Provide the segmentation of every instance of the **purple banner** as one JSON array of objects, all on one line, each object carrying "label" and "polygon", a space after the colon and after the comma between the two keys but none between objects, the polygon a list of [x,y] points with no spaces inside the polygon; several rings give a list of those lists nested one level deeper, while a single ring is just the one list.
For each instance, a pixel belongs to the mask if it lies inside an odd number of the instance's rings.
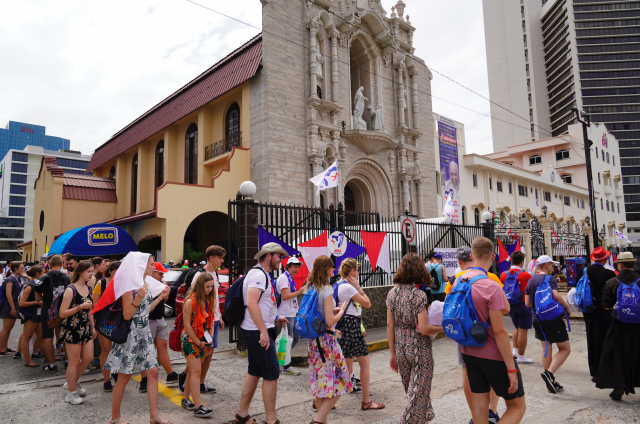
[{"label": "purple banner", "polygon": [[458,157],[456,124],[455,121],[439,115],[438,120],[439,150],[440,158],[440,182],[442,187],[443,199],[443,215],[451,218],[451,222],[457,224],[462,224],[459,213],[460,205],[460,177]]}]

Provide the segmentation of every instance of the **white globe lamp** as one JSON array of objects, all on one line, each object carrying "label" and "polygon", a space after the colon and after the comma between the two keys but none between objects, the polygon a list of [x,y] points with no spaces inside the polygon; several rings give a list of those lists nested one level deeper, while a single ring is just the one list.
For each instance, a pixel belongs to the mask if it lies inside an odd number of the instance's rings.
[{"label": "white globe lamp", "polygon": [[482,219],[485,221],[490,221],[492,219],[492,215],[491,212],[487,211],[485,211],[482,215]]},{"label": "white globe lamp", "polygon": [[257,188],[255,184],[251,181],[246,181],[241,184],[241,185],[239,190],[241,195],[245,197],[246,199],[250,199],[256,194],[257,190]]}]

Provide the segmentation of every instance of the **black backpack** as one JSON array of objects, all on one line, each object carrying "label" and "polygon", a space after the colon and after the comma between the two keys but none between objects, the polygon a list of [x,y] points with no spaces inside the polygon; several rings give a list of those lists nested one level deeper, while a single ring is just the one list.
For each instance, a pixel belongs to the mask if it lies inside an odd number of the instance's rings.
[{"label": "black backpack", "polygon": [[431,284],[430,286],[431,290],[437,291],[440,290],[441,285],[438,276],[436,269],[437,271],[437,266],[430,271],[431,280]]},{"label": "black backpack", "polygon": [[[243,284],[246,277],[251,270],[249,272],[234,282],[230,287],[226,296],[225,303],[225,317],[229,325],[240,325],[244,319],[246,307],[243,296]],[[259,300],[261,299],[262,295],[269,287],[269,277],[266,272],[261,267],[257,266],[251,269],[254,270],[259,270],[263,272],[266,278],[265,290],[261,294]]]}]

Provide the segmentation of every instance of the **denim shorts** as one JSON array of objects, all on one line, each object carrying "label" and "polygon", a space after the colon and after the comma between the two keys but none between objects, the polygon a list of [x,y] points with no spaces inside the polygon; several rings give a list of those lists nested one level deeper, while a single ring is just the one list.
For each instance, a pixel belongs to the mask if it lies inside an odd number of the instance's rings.
[{"label": "denim shorts", "polygon": [[270,342],[267,350],[259,344],[260,336],[260,330],[247,330],[241,329],[242,338],[248,352],[248,374],[252,376],[262,378],[265,380],[278,380],[280,373],[280,368],[277,356],[275,343],[272,334],[269,335]]}]

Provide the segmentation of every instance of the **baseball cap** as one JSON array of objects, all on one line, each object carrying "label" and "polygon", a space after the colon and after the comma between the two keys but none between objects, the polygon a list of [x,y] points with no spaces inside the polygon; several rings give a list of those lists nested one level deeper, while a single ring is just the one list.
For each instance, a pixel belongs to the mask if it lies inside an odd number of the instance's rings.
[{"label": "baseball cap", "polygon": [[201,261],[200,264],[201,265],[206,265],[206,262],[205,261]]},{"label": "baseball cap", "polygon": [[293,256],[289,258],[287,262],[287,266],[292,265],[300,265],[303,263],[297,257]]},{"label": "baseball cap", "polygon": [[462,246],[464,247],[459,247],[456,253],[456,258],[464,261],[468,261],[471,260],[471,248],[468,246]]},{"label": "baseball cap", "polygon": [[173,260],[169,260],[169,263],[174,263],[174,261]]},{"label": "baseball cap", "polygon": [[549,263],[554,263],[552,264],[557,265],[560,263],[553,260],[550,256],[546,255],[541,255],[537,260],[536,264],[539,265]]},{"label": "baseball cap", "polygon": [[154,262],[154,270],[163,273],[167,273],[168,271],[163,265],[163,264],[158,262]]},{"label": "baseball cap", "polygon": [[442,254],[440,253],[435,253],[433,256],[433,258],[438,259],[443,259]]}]

